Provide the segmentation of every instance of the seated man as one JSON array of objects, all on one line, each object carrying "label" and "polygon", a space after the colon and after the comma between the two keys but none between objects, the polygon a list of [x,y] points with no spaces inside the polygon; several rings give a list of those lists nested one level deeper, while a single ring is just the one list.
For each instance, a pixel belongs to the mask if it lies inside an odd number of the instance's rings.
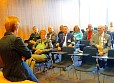
[{"label": "seated man", "polygon": [[49,26],[48,27],[47,39],[51,40],[51,42],[53,46],[51,47],[55,47],[57,36],[58,35],[54,32],[53,27]]},{"label": "seated man", "polygon": [[43,60],[47,59],[48,55],[47,57],[46,52],[50,51],[51,49],[50,43],[49,40],[48,40],[44,37],[46,37],[46,31],[44,30],[40,30],[40,34],[39,32],[41,39],[37,40],[34,44],[33,46],[33,50],[35,50],[34,55],[33,53],[31,59],[27,60],[27,62],[31,69],[33,70],[35,66],[35,62],[31,60],[40,61],[45,61]]},{"label": "seated man", "polygon": [[63,28],[63,33],[59,35],[58,40],[56,46],[58,46],[58,50],[61,50],[61,47],[68,47],[66,46],[71,47],[72,47],[74,43],[74,39],[75,39],[73,35],[70,33],[68,33],[68,28],[69,27],[65,26]]},{"label": "seated man", "polygon": [[[56,46],[58,47],[58,50],[62,50],[62,47],[71,47],[75,44],[74,39],[75,39],[73,35],[74,34],[68,33],[68,28],[69,27],[65,26],[63,28],[63,33],[59,34],[58,39]],[[63,70],[66,70],[64,67]]]},{"label": "seated man", "polygon": [[33,29],[33,33],[31,34],[29,39],[27,40],[29,40],[28,44],[28,48],[32,50],[32,46],[34,45],[34,41],[35,43],[39,38],[40,40],[40,36],[38,32],[38,28],[35,26],[31,29]]},{"label": "seated man", "polygon": [[[98,33],[93,36],[92,37],[90,41],[90,44],[94,46],[98,49],[98,54],[99,56],[103,56],[106,55],[106,54],[111,47],[111,40],[110,35],[109,35],[105,33],[104,34],[103,26],[98,26]],[[99,60],[99,63],[101,67],[104,67],[105,66],[104,61],[105,60],[100,61],[102,60]]]},{"label": "seated man", "polygon": [[93,37],[91,36],[97,33],[98,32],[92,29],[92,27],[93,29],[92,24],[88,24],[88,28],[87,29],[84,33],[83,38],[83,40],[89,40]]}]

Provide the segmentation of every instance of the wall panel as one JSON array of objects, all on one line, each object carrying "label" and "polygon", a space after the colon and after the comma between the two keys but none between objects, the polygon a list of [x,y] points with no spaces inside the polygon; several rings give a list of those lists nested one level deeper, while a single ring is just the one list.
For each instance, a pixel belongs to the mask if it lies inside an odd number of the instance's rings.
[{"label": "wall panel", "polygon": [[[0,0],[0,38],[2,37],[5,31],[4,26],[4,21],[7,16],[11,16],[11,15],[19,17],[21,22],[21,26],[19,30],[18,36],[19,36],[23,39],[28,39],[30,35],[32,32],[32,28],[33,26],[37,26],[39,29],[39,30],[43,28],[47,30],[48,25],[49,25],[53,26],[55,31],[58,32],[59,30],[59,26],[62,24],[66,25],[71,28],[69,29],[72,30],[74,25],[77,24],[78,24],[78,18],[77,19],[73,19],[75,18],[71,16],[73,15],[77,15],[75,16],[78,17],[78,13],[77,14],[78,10],[78,5],[76,5],[74,4],[78,2],[78,0]],[[72,12],[73,10],[73,14]],[[72,6],[74,7],[71,7]],[[74,8],[75,7],[77,8]]]}]

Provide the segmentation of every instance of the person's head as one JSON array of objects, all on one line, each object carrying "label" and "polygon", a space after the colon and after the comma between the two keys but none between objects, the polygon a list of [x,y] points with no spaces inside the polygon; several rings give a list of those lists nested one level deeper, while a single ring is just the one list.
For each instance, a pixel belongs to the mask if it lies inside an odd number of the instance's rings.
[{"label": "person's head", "polygon": [[92,24],[88,24],[88,30],[91,31],[92,29]]},{"label": "person's head", "polygon": [[110,23],[110,27],[113,27],[113,23],[111,21]]},{"label": "person's head", "polygon": [[63,31],[64,26],[62,25],[60,25],[60,31],[64,32]]},{"label": "person's head", "polygon": [[46,38],[46,30],[42,30],[44,29],[40,30],[39,35],[40,33],[41,40],[45,40]]},{"label": "person's head", "polygon": [[63,28],[63,33],[66,34],[67,34],[68,28],[69,27],[65,26]]},{"label": "person's head", "polygon": [[53,27],[52,26],[48,26],[48,32],[51,33],[53,32]]},{"label": "person's head", "polygon": [[102,34],[104,30],[103,27],[104,26],[99,25],[98,28],[98,33],[101,34]]},{"label": "person's head", "polygon": [[103,26],[105,34],[107,32],[108,28],[108,26],[106,24],[105,26]]},{"label": "person's head", "polygon": [[5,26],[6,32],[11,32],[15,34],[17,34],[18,30],[20,26],[20,21],[17,17],[13,16],[10,16],[6,18],[5,21]]},{"label": "person's head", "polygon": [[74,25],[74,31],[76,32],[80,32],[80,29],[77,24],[75,27]]},{"label": "person's head", "polygon": [[35,26],[32,28],[34,33],[37,33],[38,32],[38,28]]}]

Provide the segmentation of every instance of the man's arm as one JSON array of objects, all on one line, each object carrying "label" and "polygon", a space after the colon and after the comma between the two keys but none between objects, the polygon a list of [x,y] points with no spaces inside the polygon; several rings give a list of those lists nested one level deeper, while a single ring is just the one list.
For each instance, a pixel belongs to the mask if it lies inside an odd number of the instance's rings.
[{"label": "man's arm", "polygon": [[21,56],[25,57],[25,59],[27,59],[31,58],[32,53],[24,43],[20,37],[17,37],[14,43],[17,53]]}]

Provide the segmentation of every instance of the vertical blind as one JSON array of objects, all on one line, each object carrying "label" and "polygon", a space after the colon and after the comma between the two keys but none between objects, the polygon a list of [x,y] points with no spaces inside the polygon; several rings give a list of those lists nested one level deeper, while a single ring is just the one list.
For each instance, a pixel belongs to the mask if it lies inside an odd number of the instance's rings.
[{"label": "vertical blind", "polygon": [[4,27],[4,21],[7,16],[11,16],[11,15],[19,17],[21,22],[21,26],[19,30],[18,36],[19,36],[23,39],[28,39],[30,35],[32,32],[32,27],[35,26],[36,26],[40,29],[44,29],[47,31],[48,24],[49,25],[53,26],[55,31],[58,32],[59,30],[59,26],[62,24],[68,26],[69,30],[73,30],[73,28],[75,25],[79,25],[80,27],[85,29],[90,22],[94,27],[97,27],[99,25],[107,25],[111,22],[114,22],[114,14],[113,10],[114,6],[113,3],[114,1],[112,0],[0,0],[0,39],[4,34],[5,30]]}]

